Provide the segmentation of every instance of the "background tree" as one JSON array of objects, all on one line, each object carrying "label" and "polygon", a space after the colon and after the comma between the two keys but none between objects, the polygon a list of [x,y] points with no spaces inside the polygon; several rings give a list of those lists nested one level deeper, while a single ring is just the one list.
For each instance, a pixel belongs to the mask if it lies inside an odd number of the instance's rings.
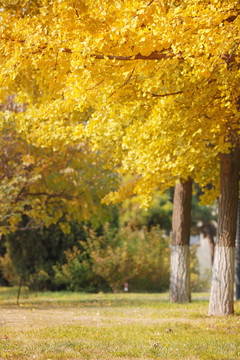
[{"label": "background tree", "polygon": [[[14,273],[14,278],[8,282],[12,285],[17,283],[21,277],[24,283],[24,284],[29,286],[30,289],[35,289],[42,290],[47,289],[54,290],[58,288],[54,285],[54,274],[53,267],[57,262],[61,264],[65,263],[65,258],[64,251],[72,247],[77,243],[79,238],[84,239],[83,224],[71,224],[71,230],[69,234],[64,234],[59,226],[51,224],[49,228],[44,227],[38,230],[18,231],[3,237],[2,242],[4,242],[7,249],[4,258],[10,258]],[[1,267],[4,271],[6,266],[2,260]],[[23,217],[23,224],[28,223],[28,219]]]},{"label": "background tree", "polygon": [[141,199],[137,196],[131,197],[127,199],[122,202],[119,208],[119,218],[120,226],[130,226],[134,230],[138,230],[144,227],[147,227],[149,231],[153,226],[159,226],[161,230],[165,232],[169,235],[171,231],[172,225],[172,206],[173,208],[172,190],[168,190],[163,194],[159,194],[157,191],[153,196],[152,202],[148,208],[143,208],[141,205]]},{"label": "background tree", "polygon": [[[117,177],[103,169],[103,163],[100,156],[92,152],[86,143],[75,143],[62,149],[37,148],[28,143],[14,130],[10,128],[4,128],[1,133],[1,142],[0,165],[1,169],[0,188],[1,207],[0,212],[0,223],[2,232],[13,231],[19,229],[25,230],[58,223],[64,231],[68,231],[68,221],[84,221],[90,219],[97,221],[106,213],[106,206],[101,206],[100,198],[112,187],[116,185]],[[23,226],[18,224],[22,221],[23,214],[30,221]]]}]

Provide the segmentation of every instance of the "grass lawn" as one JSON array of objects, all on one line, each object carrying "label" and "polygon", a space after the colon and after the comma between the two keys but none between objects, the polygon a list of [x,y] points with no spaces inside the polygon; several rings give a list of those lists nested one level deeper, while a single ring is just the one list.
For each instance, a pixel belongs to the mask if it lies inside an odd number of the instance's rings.
[{"label": "grass lawn", "polygon": [[168,304],[168,294],[86,294],[61,292],[55,293],[32,293],[23,289],[19,307],[16,304],[17,288],[0,288],[0,359],[133,359],[208,359],[230,360],[240,359],[240,301],[235,304],[236,315],[225,317],[208,317],[208,302],[202,294],[194,294],[192,304]]}]

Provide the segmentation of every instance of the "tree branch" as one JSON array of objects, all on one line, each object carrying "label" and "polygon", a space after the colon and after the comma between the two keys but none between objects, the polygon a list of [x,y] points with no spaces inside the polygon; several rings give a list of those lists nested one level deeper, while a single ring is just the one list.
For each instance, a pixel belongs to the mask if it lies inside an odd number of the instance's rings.
[{"label": "tree branch", "polygon": [[[167,50],[164,50],[160,52],[154,50],[151,54],[146,56],[139,53],[137,55],[133,56],[110,55],[96,54],[92,54],[91,57],[95,57],[94,58],[99,60],[103,59],[116,60],[126,61],[137,60],[155,60],[170,59],[172,58],[181,56],[183,54],[179,53],[175,54],[170,52],[169,53],[165,53],[163,52]],[[37,49],[31,54],[35,54],[41,52],[46,49],[48,44],[43,45],[45,46],[38,46]],[[23,44],[27,41],[24,39],[19,39],[5,38],[5,40],[6,40],[14,42],[19,42],[19,43]],[[71,49],[67,48],[62,48],[58,51],[65,53],[72,54],[73,52]]]},{"label": "tree branch", "polygon": [[113,92],[108,98],[108,99],[113,96],[116,92],[118,90],[125,86],[130,80],[134,72],[135,68],[136,67],[134,67],[130,74],[130,75],[127,79],[119,88],[114,91]]},{"label": "tree branch", "polygon": [[91,57],[95,57],[97,59],[102,60],[100,59],[119,60],[123,61],[142,60],[155,60],[170,59],[176,57],[181,56],[181,53],[176,54],[172,53],[164,53],[155,51],[150,54],[151,55],[146,56],[139,53],[137,55],[133,56],[124,56],[106,55],[108,56],[97,54],[91,55]]},{"label": "tree branch", "polygon": [[174,95],[182,94],[184,92],[182,91],[177,91],[179,92],[170,93],[162,94],[158,94],[148,93],[154,97],[166,97]]},{"label": "tree branch", "polygon": [[20,231],[35,230],[42,228],[44,226],[44,222],[41,222],[39,225],[31,226],[33,222],[34,224],[34,219],[31,219],[27,224],[25,227],[20,227],[16,230]]},{"label": "tree branch", "polygon": [[24,193],[23,196],[47,196],[49,198],[63,198],[69,200],[73,200],[74,198],[74,197],[63,193],[61,194],[50,194],[46,192],[39,192],[33,193],[27,192],[29,193]]}]

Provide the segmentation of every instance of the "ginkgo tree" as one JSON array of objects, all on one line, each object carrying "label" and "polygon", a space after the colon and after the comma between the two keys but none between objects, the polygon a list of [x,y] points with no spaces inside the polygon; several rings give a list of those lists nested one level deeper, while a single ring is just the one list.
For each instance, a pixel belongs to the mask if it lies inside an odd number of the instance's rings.
[{"label": "ginkgo tree", "polygon": [[[1,201],[0,212],[0,231],[3,235],[10,231],[35,229],[57,223],[64,232],[69,232],[71,222],[91,221],[97,223],[108,216],[106,206],[101,205],[101,198],[112,188],[116,185],[118,178],[103,168],[103,162],[99,154],[93,153],[87,143],[75,142],[62,149],[38,148],[27,142],[14,130],[14,124],[5,123],[5,126],[0,133],[1,142],[0,163],[1,174],[0,179],[0,197]],[[22,220],[24,215],[29,220],[23,227]]]},{"label": "ginkgo tree", "polygon": [[[120,196],[132,193],[140,193],[146,205],[154,190],[159,187],[163,190],[178,181],[183,184],[191,177],[203,187],[212,182],[213,188],[212,195],[217,196],[220,187],[218,238],[216,250],[210,314],[227,314],[233,312],[233,271],[238,191],[239,157],[239,113],[240,105],[239,48],[240,6],[237,0],[220,1],[210,0],[167,1],[147,0],[124,1],[120,0],[25,1],[21,0],[14,4],[6,3],[1,12],[0,79],[0,100],[4,102],[7,95],[16,94],[18,103],[28,103],[28,111],[17,115],[17,129],[23,133],[36,145],[56,146],[73,142],[88,133],[94,150],[101,148],[102,155],[112,153],[107,163],[119,166],[120,173],[136,173],[136,180],[120,192]],[[72,115],[75,111],[80,112],[90,111],[91,119],[84,123]],[[181,242],[177,246],[185,246]]]}]

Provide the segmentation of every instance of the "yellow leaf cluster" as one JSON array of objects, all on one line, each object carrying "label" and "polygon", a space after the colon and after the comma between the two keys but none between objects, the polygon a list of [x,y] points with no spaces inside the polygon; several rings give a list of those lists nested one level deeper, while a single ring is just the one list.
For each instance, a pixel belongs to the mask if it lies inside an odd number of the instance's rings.
[{"label": "yellow leaf cluster", "polygon": [[113,0],[96,0],[60,1],[40,1],[40,7],[33,6],[27,9],[22,1],[13,6],[6,6],[1,13],[2,23],[0,31],[0,80],[1,84],[0,101],[4,102],[9,95],[18,93],[19,101],[28,104],[27,111],[17,114],[17,129],[36,145],[56,148],[87,137],[94,150],[101,150],[102,156],[106,155],[106,166],[117,166],[120,174],[131,173],[138,179],[133,191],[147,199],[155,188],[164,189],[174,183],[175,179],[192,177],[203,187],[209,182],[216,182],[219,170],[218,153],[227,152],[239,142],[240,130],[239,122],[240,106],[239,46],[240,42],[240,6],[236,0],[220,1],[191,0],[178,2],[135,0],[131,1]]}]

